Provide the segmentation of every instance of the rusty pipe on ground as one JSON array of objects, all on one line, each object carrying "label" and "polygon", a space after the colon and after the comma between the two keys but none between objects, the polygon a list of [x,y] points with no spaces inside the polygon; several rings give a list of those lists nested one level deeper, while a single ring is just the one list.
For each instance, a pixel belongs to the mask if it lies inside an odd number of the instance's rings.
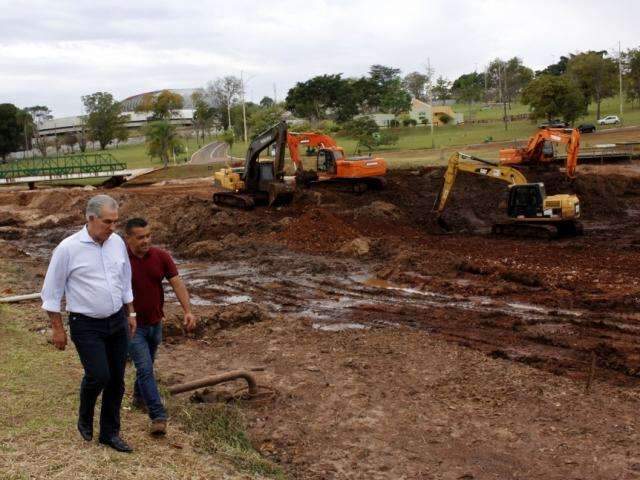
[{"label": "rusty pipe on ground", "polygon": [[212,386],[218,384],[242,378],[247,382],[250,396],[257,395],[258,391],[257,383],[254,377],[249,372],[241,370],[237,370],[218,375],[203,378],[199,380],[173,386],[168,389],[169,393],[173,395],[189,391],[208,386]]}]

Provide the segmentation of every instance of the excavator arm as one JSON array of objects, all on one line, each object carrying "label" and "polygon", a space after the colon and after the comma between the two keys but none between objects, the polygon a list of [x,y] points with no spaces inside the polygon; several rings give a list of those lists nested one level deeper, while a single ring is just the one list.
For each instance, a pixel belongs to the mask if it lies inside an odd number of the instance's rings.
[{"label": "excavator arm", "polygon": [[333,138],[327,135],[311,132],[287,132],[287,144],[291,159],[294,164],[296,172],[300,172],[303,171],[303,167],[299,152],[299,146],[303,144],[311,148],[320,147],[330,149],[337,149],[339,148]]},{"label": "excavator arm", "polygon": [[249,146],[246,155],[242,180],[243,180],[248,191],[252,191],[257,190],[260,177],[258,160],[261,152],[268,148],[271,144],[275,143],[276,148],[273,166],[273,173],[274,179],[282,180],[284,176],[284,159],[287,136],[287,125],[285,121],[281,121],[256,137]]},{"label": "excavator arm", "polygon": [[528,183],[526,177],[519,171],[514,168],[498,164],[473,156],[457,152],[449,158],[447,169],[444,175],[444,181],[443,186],[436,199],[434,207],[437,213],[438,218],[442,215],[455,182],[459,171],[467,172],[477,175],[484,176],[511,184],[518,185]]}]

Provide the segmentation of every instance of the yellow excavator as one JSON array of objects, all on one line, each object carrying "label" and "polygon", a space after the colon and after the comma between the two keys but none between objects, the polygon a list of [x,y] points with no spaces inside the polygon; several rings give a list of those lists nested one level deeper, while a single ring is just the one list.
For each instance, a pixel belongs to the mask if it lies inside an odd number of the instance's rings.
[{"label": "yellow excavator", "polygon": [[[293,196],[293,187],[284,181],[284,169],[285,149],[287,145],[287,122],[281,121],[256,137],[249,146],[246,154],[244,167],[236,168],[230,167],[224,168],[214,174],[214,184],[225,190],[213,193],[213,203],[222,206],[226,206],[251,210],[256,204],[279,205],[290,203]],[[273,159],[261,159],[259,154],[275,144],[275,154]]]},{"label": "yellow excavator", "polygon": [[436,199],[434,207],[437,213],[438,222],[445,230],[447,226],[442,217],[449,196],[460,171],[490,178],[508,183],[507,220],[495,223],[492,228],[492,233],[501,235],[550,238],[582,234],[582,226],[578,220],[580,216],[580,203],[578,197],[572,194],[562,194],[547,196],[543,183],[529,183],[524,175],[517,169],[458,152],[450,156],[444,178],[444,184]]}]

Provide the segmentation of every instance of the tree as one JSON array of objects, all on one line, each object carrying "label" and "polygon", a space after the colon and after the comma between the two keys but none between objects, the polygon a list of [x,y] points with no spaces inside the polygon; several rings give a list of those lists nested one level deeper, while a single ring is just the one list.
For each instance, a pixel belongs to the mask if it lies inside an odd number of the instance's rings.
[{"label": "tree", "polygon": [[200,91],[196,91],[191,96],[192,103],[194,107],[193,122],[197,140],[201,136],[203,143],[205,140],[205,135],[213,126],[215,115],[214,109],[206,102],[204,93]]},{"label": "tree", "polygon": [[522,96],[522,102],[530,107],[533,118],[546,118],[548,121],[554,118],[561,117],[566,121],[572,123],[580,116],[587,112],[581,91],[569,77],[565,76],[542,75],[531,81],[523,91]]},{"label": "tree", "polygon": [[617,72],[618,68],[613,59],[605,57],[607,51],[590,51],[572,56],[568,63],[568,73],[574,80],[582,91],[586,107],[593,100],[596,104],[596,118],[600,118],[601,106],[602,99],[612,96],[616,91]]},{"label": "tree", "polygon": [[511,102],[515,100],[516,96],[520,94],[522,90],[533,78],[533,70],[523,65],[522,59],[514,57],[506,62],[505,69],[505,73],[506,77],[505,82],[505,93],[510,107]]},{"label": "tree", "polygon": [[184,101],[182,96],[169,90],[162,90],[159,94],[149,93],[144,96],[141,102],[136,108],[136,112],[152,112],[152,120],[158,120],[163,119],[168,120],[177,115],[178,111],[184,107]]},{"label": "tree", "polygon": [[232,130],[231,129],[227,129],[222,133],[218,136],[218,140],[225,143],[229,146],[229,150],[230,152],[232,148],[235,140],[235,136]]},{"label": "tree", "polygon": [[66,146],[67,147],[69,152],[72,153],[75,145],[78,143],[78,138],[76,134],[70,132],[65,134],[64,135],[62,139],[62,144]]},{"label": "tree", "polygon": [[393,144],[398,141],[398,135],[389,131],[381,132],[377,124],[371,117],[363,116],[354,119],[344,125],[344,129],[347,135],[357,140],[356,151],[359,151],[360,145],[364,146],[371,152],[376,146]]},{"label": "tree", "polygon": [[411,97],[403,88],[399,69],[381,65],[372,65],[369,70],[370,82],[368,93],[369,97],[365,99],[369,106],[378,107],[380,111],[397,114],[410,109],[411,101]]},{"label": "tree", "polygon": [[40,152],[43,157],[47,157],[47,148],[49,144],[48,140],[40,134],[40,129],[45,121],[51,120],[53,117],[50,110],[47,106],[37,105],[23,109],[32,117],[33,121],[32,126],[36,147]]},{"label": "tree", "polygon": [[82,96],[82,100],[87,113],[87,128],[91,139],[99,142],[101,150],[105,150],[107,146],[113,139],[117,137],[122,128],[126,128],[127,116],[121,114],[122,110],[120,104],[114,100],[112,95],[107,92],[97,92],[90,95]]},{"label": "tree", "polygon": [[456,97],[458,102],[471,104],[474,102],[482,100],[484,87],[484,75],[476,72],[472,72],[467,74],[463,74],[454,81],[451,88],[452,95]]},{"label": "tree", "polygon": [[79,131],[77,136],[79,148],[82,153],[86,151],[88,135],[87,128],[87,120],[86,116],[79,116]]},{"label": "tree", "polygon": [[18,124],[22,132],[22,136],[21,140],[23,149],[25,152],[33,148],[33,144],[32,139],[34,135],[35,126],[34,121],[32,116],[26,109],[18,110],[17,118]]},{"label": "tree", "polygon": [[238,100],[242,93],[242,80],[233,76],[225,76],[207,84],[206,90],[206,94],[209,98],[212,104],[220,109],[225,109],[227,114],[226,123],[223,119],[221,123],[225,129],[229,128],[231,124],[231,108]]},{"label": "tree", "polygon": [[629,49],[625,54],[625,87],[627,95],[633,101],[631,102],[640,100],[640,49]]},{"label": "tree", "polygon": [[340,93],[344,90],[345,82],[341,77],[341,73],[332,75],[323,75],[314,77],[304,82],[298,82],[294,87],[289,90],[285,101],[287,109],[291,111],[297,116],[307,119],[314,123],[320,120],[328,118],[331,109],[335,108],[341,101]]},{"label": "tree", "polygon": [[447,99],[451,98],[451,84],[448,80],[441,76],[439,76],[432,90],[433,94],[437,99],[441,101],[443,106],[445,104]]},{"label": "tree", "polygon": [[260,100],[259,104],[261,107],[266,108],[272,107],[274,104],[275,103],[273,99],[267,96],[265,96]]},{"label": "tree", "polygon": [[0,104],[0,156],[3,162],[4,163],[8,154],[19,149],[21,143],[22,131],[18,122],[19,109],[13,104],[6,103],[4,104]]},{"label": "tree", "polygon": [[148,154],[152,157],[160,157],[165,170],[168,166],[170,156],[181,152],[183,147],[178,134],[176,127],[166,120],[160,120],[149,123],[145,130],[146,143]]},{"label": "tree", "polygon": [[415,71],[410,73],[405,76],[402,82],[404,89],[408,91],[414,98],[424,101],[428,101],[426,87],[429,81],[429,76],[425,74]]},{"label": "tree", "polygon": [[535,76],[548,75],[552,75],[557,76],[564,75],[567,71],[567,66],[569,61],[569,57],[561,56],[559,61],[556,63],[548,66],[544,69],[540,71],[535,71]]},{"label": "tree", "polygon": [[280,106],[274,105],[270,107],[258,109],[251,114],[248,120],[248,126],[251,133],[250,138],[252,140],[261,133],[280,121],[284,112],[284,111]]}]

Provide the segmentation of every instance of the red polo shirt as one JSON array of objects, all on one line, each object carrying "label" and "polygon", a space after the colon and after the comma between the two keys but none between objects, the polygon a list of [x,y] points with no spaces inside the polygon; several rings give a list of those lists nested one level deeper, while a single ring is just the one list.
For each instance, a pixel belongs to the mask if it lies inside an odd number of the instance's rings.
[{"label": "red polo shirt", "polygon": [[134,308],[136,312],[138,325],[157,325],[163,317],[164,294],[162,283],[164,278],[169,279],[178,275],[176,266],[169,253],[159,248],[151,247],[143,258],[139,258],[128,248],[128,252],[132,270],[132,284],[134,300]]}]

